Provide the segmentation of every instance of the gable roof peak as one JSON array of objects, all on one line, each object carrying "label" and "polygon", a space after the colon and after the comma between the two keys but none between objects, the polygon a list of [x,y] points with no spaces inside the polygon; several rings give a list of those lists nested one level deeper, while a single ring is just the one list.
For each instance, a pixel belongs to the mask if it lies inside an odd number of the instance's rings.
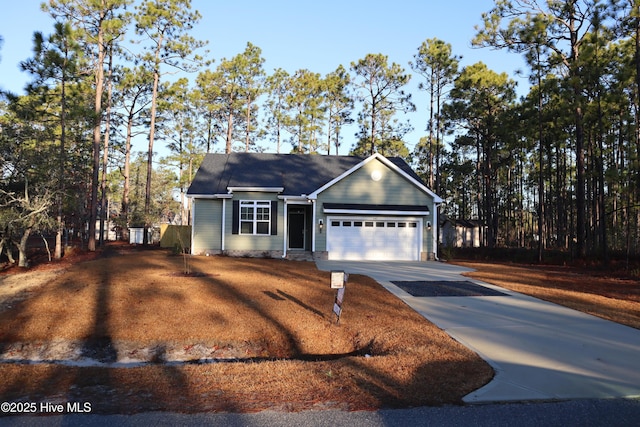
[{"label": "gable roof peak", "polygon": [[344,178],[368,163],[376,159],[403,176],[428,194],[432,195],[437,203],[441,202],[440,198],[424,186],[420,178],[402,158],[398,157],[387,158],[376,152],[367,157],[313,154],[247,153],[207,153],[187,192],[191,196],[200,196],[228,194],[229,188],[275,188],[282,189],[281,195],[295,196],[308,195],[312,198],[325,189]]}]

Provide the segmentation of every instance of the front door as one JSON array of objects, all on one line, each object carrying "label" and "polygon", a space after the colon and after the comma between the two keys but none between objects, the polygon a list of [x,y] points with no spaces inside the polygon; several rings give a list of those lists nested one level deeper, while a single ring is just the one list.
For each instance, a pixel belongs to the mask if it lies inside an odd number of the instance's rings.
[{"label": "front door", "polygon": [[305,225],[306,219],[304,207],[289,207],[288,218],[288,243],[289,249],[305,249],[305,236],[306,232]]}]

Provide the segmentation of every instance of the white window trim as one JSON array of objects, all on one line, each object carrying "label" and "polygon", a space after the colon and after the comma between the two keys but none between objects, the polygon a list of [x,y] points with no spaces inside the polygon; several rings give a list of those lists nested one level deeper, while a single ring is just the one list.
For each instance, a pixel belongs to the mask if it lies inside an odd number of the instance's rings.
[{"label": "white window trim", "polygon": [[[238,232],[240,235],[269,236],[271,235],[271,220],[272,216],[271,201],[265,200],[240,200],[239,209],[239,228]],[[247,220],[242,218],[242,211],[243,207],[252,209],[252,220]],[[258,208],[268,209],[268,220],[258,219]],[[258,233],[258,223],[267,223],[267,233]],[[252,232],[250,233],[243,232],[243,223],[252,223]]]}]

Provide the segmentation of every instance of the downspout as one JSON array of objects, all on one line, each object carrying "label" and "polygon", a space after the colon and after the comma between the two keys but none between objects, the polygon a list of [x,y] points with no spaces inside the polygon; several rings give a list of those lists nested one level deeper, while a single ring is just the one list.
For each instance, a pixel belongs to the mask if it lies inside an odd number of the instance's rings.
[{"label": "downspout", "polygon": [[225,251],[225,239],[226,217],[226,198],[222,198],[222,210],[221,231],[221,252]]},{"label": "downspout", "polygon": [[[424,217],[421,217],[417,220],[419,221],[418,226],[419,224],[418,231],[419,234],[418,239],[419,244],[418,251],[418,259],[417,257],[418,262],[422,262],[422,254],[427,252],[424,252],[425,247],[424,245],[425,233],[424,229],[428,221],[426,223]],[[427,235],[428,237],[428,233],[426,233]]]},{"label": "downspout", "polygon": [[195,255],[194,245],[195,223],[195,200],[194,198],[190,198],[190,204],[191,204],[190,208],[191,233],[190,255]]},{"label": "downspout", "polygon": [[288,223],[287,218],[288,220],[288,205],[286,197],[284,200],[283,229],[283,255],[282,257],[283,259],[287,257],[287,239]]},{"label": "downspout", "polygon": [[439,205],[441,204],[435,203],[434,204],[433,226],[432,230],[433,234],[433,244],[434,260],[439,262],[437,247],[438,243],[437,239],[438,233],[438,213]]},{"label": "downspout", "polygon": [[311,246],[312,256],[316,251],[316,201],[317,200],[314,199],[310,200],[312,204],[312,225],[311,230],[312,228],[312,244]]}]

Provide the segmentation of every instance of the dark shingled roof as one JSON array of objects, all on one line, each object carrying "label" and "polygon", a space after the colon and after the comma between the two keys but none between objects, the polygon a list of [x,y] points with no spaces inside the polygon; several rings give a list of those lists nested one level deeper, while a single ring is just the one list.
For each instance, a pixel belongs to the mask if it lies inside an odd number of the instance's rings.
[{"label": "dark shingled roof", "polygon": [[[227,187],[284,187],[283,195],[297,196],[310,194],[335,178],[362,162],[366,158],[355,156],[337,156],[290,154],[244,153],[220,154],[209,153],[205,157],[188,191],[188,195],[202,195],[227,194]],[[396,157],[386,158],[422,184],[421,180],[403,159]]]}]

